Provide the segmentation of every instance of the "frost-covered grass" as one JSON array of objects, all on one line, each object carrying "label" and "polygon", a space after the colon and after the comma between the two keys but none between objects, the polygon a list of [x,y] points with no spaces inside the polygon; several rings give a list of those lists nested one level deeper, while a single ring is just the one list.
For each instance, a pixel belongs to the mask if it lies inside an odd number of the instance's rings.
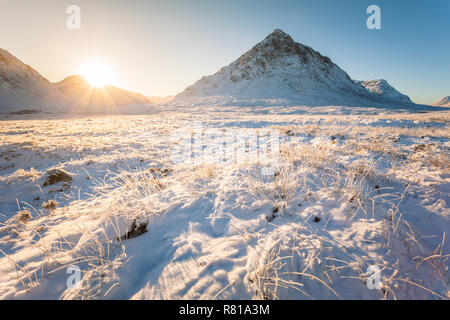
[{"label": "frost-covered grass", "polygon": [[[319,115],[264,113],[241,113],[239,109],[187,112],[176,108],[149,115],[14,120],[0,121],[0,298],[7,299],[48,298],[81,299],[400,299],[446,299],[450,297],[448,272],[450,248],[447,240],[450,223],[449,113],[357,115]],[[220,134],[225,129],[262,128],[280,132],[280,167],[271,175],[262,175],[260,164],[245,162],[226,165],[210,163],[172,163],[173,133],[199,122]],[[366,285],[370,275],[366,268],[375,264],[381,269],[382,287],[370,291]],[[77,265],[83,271],[80,287],[69,289],[66,284],[68,278],[67,267]],[[73,178],[50,184],[45,183],[54,169],[62,170]]]}]

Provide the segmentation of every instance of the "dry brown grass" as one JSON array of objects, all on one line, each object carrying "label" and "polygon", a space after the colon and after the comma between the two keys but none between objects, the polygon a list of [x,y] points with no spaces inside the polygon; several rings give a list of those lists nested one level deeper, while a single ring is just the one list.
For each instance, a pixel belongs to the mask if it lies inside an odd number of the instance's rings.
[{"label": "dry brown grass", "polygon": [[56,210],[58,208],[59,204],[57,201],[53,200],[48,200],[48,201],[42,204],[42,208],[49,214]]},{"label": "dry brown grass", "polygon": [[19,223],[27,223],[32,217],[32,215],[30,211],[28,210],[22,210],[17,213],[16,218]]}]

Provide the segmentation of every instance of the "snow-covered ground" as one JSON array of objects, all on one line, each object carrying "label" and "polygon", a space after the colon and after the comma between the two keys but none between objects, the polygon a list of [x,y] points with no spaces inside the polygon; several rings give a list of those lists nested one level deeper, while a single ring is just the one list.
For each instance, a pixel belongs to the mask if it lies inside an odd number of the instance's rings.
[{"label": "snow-covered ground", "polygon": [[[449,111],[422,113],[399,113],[377,109],[274,107],[257,108],[173,108],[156,110],[152,115],[63,117],[41,119],[25,116],[4,119],[0,125],[0,299],[292,299],[446,299],[450,298],[448,266],[450,218]],[[197,134],[199,126],[209,134],[202,147],[218,150],[226,144],[234,147],[246,133],[265,132],[279,137],[277,165],[273,172],[263,170],[263,164],[257,161],[229,161],[225,164],[212,157],[199,161],[174,161],[174,151]],[[381,288],[369,289],[374,265],[381,270]],[[67,287],[76,272],[76,266],[81,269],[81,282],[74,288]]]}]

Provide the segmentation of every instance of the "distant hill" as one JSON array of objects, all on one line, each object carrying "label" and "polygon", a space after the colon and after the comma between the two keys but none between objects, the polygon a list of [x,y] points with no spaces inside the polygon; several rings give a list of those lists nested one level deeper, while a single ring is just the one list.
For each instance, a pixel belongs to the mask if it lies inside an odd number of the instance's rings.
[{"label": "distant hill", "polygon": [[150,102],[149,99],[140,93],[132,92],[109,85],[102,88],[97,88],[90,86],[82,76],[75,75],[66,78],[60,82],[53,84],[69,101],[69,105],[77,105],[85,107],[105,108],[125,106],[135,104],[145,104]]},{"label": "distant hill", "polygon": [[450,107],[450,96],[447,96],[437,101],[432,104],[433,106]]},{"label": "distant hill", "polygon": [[369,91],[388,101],[400,102],[409,103],[413,103],[408,96],[401,93],[389,84],[386,80],[382,79],[378,80],[354,81],[359,84],[360,84],[364,87]]}]

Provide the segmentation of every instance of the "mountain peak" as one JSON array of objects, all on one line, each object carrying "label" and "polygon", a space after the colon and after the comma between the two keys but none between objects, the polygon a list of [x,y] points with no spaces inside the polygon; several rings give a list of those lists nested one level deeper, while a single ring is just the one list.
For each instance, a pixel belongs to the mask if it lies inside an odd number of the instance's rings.
[{"label": "mountain peak", "polygon": [[280,29],[276,28],[273,32],[266,36],[265,40],[276,40],[283,41],[291,43],[294,43],[294,41],[291,36],[286,33]]},{"label": "mountain peak", "polygon": [[263,40],[255,45],[250,51],[243,55],[244,56],[250,54],[263,56],[261,58],[269,59],[283,56],[294,55],[305,57],[308,53],[312,53],[312,50],[307,50],[310,48],[294,41],[292,37],[280,29],[275,29],[272,33],[268,34]]}]

